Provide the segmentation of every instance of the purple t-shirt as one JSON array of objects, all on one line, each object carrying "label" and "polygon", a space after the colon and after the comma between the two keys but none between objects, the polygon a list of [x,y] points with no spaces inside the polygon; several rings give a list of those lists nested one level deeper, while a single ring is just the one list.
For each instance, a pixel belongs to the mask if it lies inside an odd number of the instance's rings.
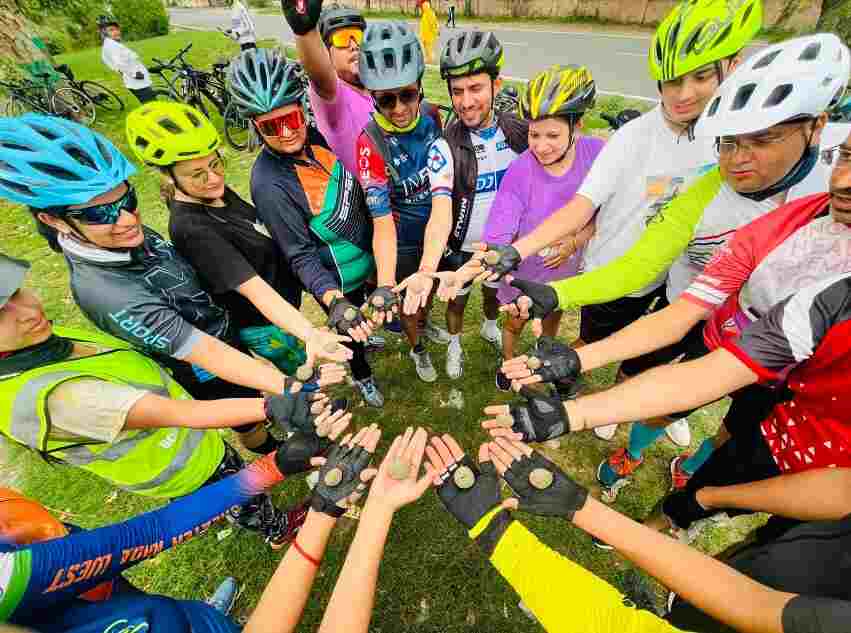
[{"label": "purple t-shirt", "polygon": [[351,174],[358,174],[358,169],[355,148],[358,137],[367,124],[374,109],[371,97],[358,91],[337,77],[336,95],[333,101],[324,100],[316,93],[312,81],[308,92],[310,102],[319,130],[338,159]]},{"label": "purple t-shirt", "polygon": [[[483,234],[483,242],[501,245],[509,244],[530,233],[552,214],[566,204],[575,194],[604,143],[600,138],[578,136],[576,143],[576,156],[569,170],[560,177],[553,176],[541,166],[529,149],[523,152],[507,169],[490,210]],[[560,266],[554,269],[546,268],[543,263],[545,259],[536,254],[523,260],[514,274],[516,278],[540,282],[548,282],[573,276],[577,273],[582,255],[581,251],[574,254]],[[519,291],[503,282],[498,290],[498,298],[501,303],[511,302],[519,295]]]}]

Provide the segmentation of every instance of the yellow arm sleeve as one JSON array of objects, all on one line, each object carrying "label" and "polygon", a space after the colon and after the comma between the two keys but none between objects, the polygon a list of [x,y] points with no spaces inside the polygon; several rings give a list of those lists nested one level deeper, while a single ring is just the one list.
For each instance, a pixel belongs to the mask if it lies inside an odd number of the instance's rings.
[{"label": "yellow arm sleeve", "polygon": [[[647,611],[638,610],[613,587],[579,565],[555,552],[542,543],[526,528],[514,520],[500,539],[490,561],[519,595],[525,604],[534,614],[548,633],[682,633],[680,630]],[[491,511],[469,533],[474,538],[483,531],[497,511]]]},{"label": "yellow arm sleeve", "polygon": [[652,283],[670,268],[674,261],[686,250],[703,215],[704,210],[717,194],[723,181],[716,166],[692,184],[689,188],[666,205],[650,221],[638,241],[620,257],[593,271],[550,284],[556,291],[561,309],[609,302],[641,290]]}]

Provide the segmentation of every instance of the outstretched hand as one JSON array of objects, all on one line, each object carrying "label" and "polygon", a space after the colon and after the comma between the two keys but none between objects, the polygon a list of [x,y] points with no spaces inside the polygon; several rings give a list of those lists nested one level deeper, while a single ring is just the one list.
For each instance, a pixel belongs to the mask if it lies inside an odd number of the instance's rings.
[{"label": "outstretched hand", "polygon": [[371,321],[374,327],[379,327],[386,323],[390,323],[399,313],[399,306],[400,300],[395,288],[387,285],[377,287],[371,294],[368,300],[368,308],[372,311]]},{"label": "outstretched hand", "polygon": [[288,24],[296,35],[302,36],[315,29],[321,13],[323,4],[322,0],[281,0],[281,5],[283,14]]},{"label": "outstretched hand", "polygon": [[426,429],[408,427],[404,433],[396,437],[387,452],[372,483],[367,504],[373,507],[380,507],[392,513],[420,498],[434,479],[434,472],[430,465],[426,464],[426,473],[419,478],[420,468],[422,464],[427,438]]},{"label": "outstretched hand", "polygon": [[342,516],[346,509],[361,497],[369,481],[375,476],[375,470],[368,467],[382,433],[376,424],[360,429],[353,437],[350,433],[339,443],[332,446],[319,471],[319,478],[311,499],[311,506],[314,510],[336,517]]},{"label": "outstretched hand", "polygon": [[404,291],[403,314],[408,315],[413,315],[427,306],[429,297],[432,291],[434,282],[433,273],[421,271],[413,274],[408,277],[395,287],[393,288],[393,292],[400,294]]},{"label": "outstretched hand", "polygon": [[492,405],[485,408],[483,413],[490,418],[482,422],[481,426],[490,432],[493,437],[500,437],[531,442],[541,442],[559,437],[571,431],[570,421],[563,403],[560,397],[533,391],[527,388],[521,388],[520,395],[526,400],[526,404]]},{"label": "outstretched hand", "polygon": [[332,332],[325,328],[314,328],[308,337],[305,341],[305,345],[307,357],[306,364],[311,367],[315,365],[317,359],[322,359],[331,361],[335,363],[342,363],[352,359],[354,353],[349,349],[340,343],[349,342],[353,340],[348,336]]},{"label": "outstretched hand", "polygon": [[507,274],[506,279],[514,288],[521,290],[521,295],[513,302],[500,307],[500,311],[504,312],[516,319],[527,320],[531,319],[533,334],[537,337],[541,337],[543,332],[542,320],[558,309],[559,305],[558,297],[554,289],[548,285],[514,278]]},{"label": "outstretched hand", "polygon": [[553,337],[540,336],[536,349],[528,355],[522,355],[504,362],[501,369],[506,376],[513,381],[515,387],[528,385],[543,382],[553,383],[563,381],[575,382],[581,374],[581,361],[576,351],[569,346],[562,343]]}]

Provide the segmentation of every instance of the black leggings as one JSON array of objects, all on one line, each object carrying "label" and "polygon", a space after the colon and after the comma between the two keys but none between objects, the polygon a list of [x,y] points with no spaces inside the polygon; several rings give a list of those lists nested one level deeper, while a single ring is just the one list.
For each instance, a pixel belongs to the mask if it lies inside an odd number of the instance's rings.
[{"label": "black leggings", "polygon": [[[353,356],[349,363],[353,378],[356,380],[362,380],[372,376],[372,370],[367,360],[366,355],[365,344],[353,341],[350,343],[345,343],[346,347],[352,350]],[[361,286],[348,292],[344,296],[349,302],[358,307],[362,305],[366,300],[366,291],[365,286]],[[319,302],[326,315],[329,313],[329,308],[322,303]]]}]

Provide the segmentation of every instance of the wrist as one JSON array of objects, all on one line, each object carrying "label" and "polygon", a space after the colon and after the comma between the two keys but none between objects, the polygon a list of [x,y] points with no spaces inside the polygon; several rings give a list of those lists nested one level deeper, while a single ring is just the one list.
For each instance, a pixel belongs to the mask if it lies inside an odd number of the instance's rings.
[{"label": "wrist", "polygon": [[584,416],[581,411],[581,406],[578,400],[568,400],[563,404],[570,432],[577,432],[585,429],[586,427]]},{"label": "wrist", "polygon": [[371,522],[380,523],[385,523],[390,524],[395,513],[396,509],[386,504],[381,500],[370,496],[365,503],[361,518],[361,523],[365,518]]},{"label": "wrist", "polygon": [[695,501],[705,510],[713,509],[713,493],[714,491],[712,487],[705,487],[698,490],[695,494]]}]

